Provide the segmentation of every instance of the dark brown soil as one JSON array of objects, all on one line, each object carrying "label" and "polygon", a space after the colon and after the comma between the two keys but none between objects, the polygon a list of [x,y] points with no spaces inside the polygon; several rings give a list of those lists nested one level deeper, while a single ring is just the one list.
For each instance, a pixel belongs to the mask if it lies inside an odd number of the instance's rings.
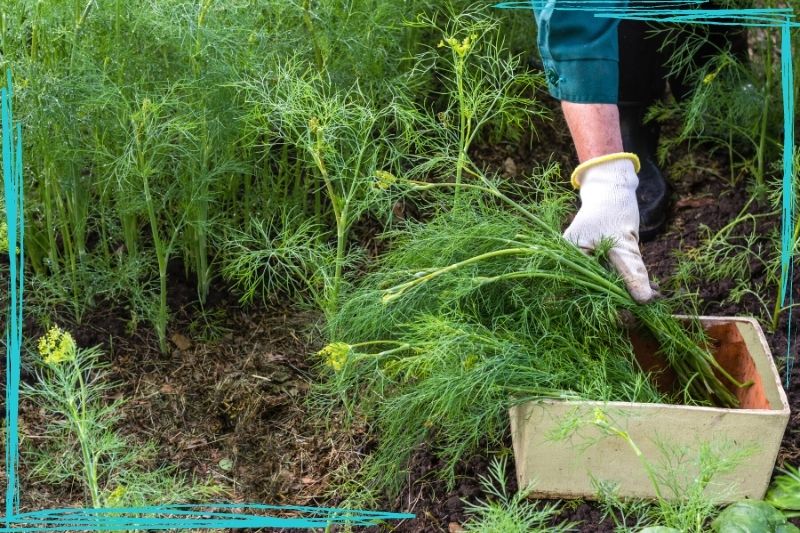
[{"label": "dark brown soil", "polygon": [[[183,279],[180,268],[172,271],[170,305],[175,312],[170,333],[170,353],[160,355],[157,341],[147,324],[129,330],[124,311],[108,305],[72,329],[80,346],[102,345],[112,364],[111,377],[121,385],[115,394],[129,400],[124,409],[125,433],[136,441],[156,441],[162,462],[204,479],[214,479],[227,488],[232,502],[336,506],[343,496],[338,490],[371,447],[364,425],[357,422],[346,428],[341,417],[323,421],[304,404],[315,378],[313,353],[320,348],[321,336],[316,328],[319,316],[286,308],[241,308],[230,294],[212,294],[203,314],[197,306],[191,281]],[[737,215],[749,196],[742,186],[728,186],[706,168],[724,168],[723,163],[697,153],[693,173],[669,176],[674,187],[672,215],[666,233],[642,248],[650,273],[667,290],[676,265],[674,251],[698,245],[702,226],[719,229]],[[459,467],[456,486],[452,491],[434,477],[438,459],[424,446],[413,457],[407,483],[398,497],[380,502],[382,510],[416,513],[417,518],[397,524],[397,532],[452,532],[465,522],[464,500],[474,502],[485,497],[477,478],[488,473],[489,453],[475,455]],[[552,146],[570,146],[565,125],[556,117],[553,123],[540,129],[541,140],[476,149],[475,157],[513,179],[522,179],[532,168],[555,157],[568,170],[574,157],[568,147],[553,156]],[[23,454],[21,510],[81,504],[82,496],[77,485],[50,487],[28,478]],[[760,315],[760,303],[752,296],[735,305],[722,303],[733,285],[731,279],[699,286],[704,315]],[[793,373],[789,395],[793,413],[777,463],[800,463],[800,365]],[[564,507],[563,518],[582,522],[579,531],[601,532],[615,529],[594,503],[572,502]],[[23,401],[20,420],[24,430],[23,453],[42,441],[47,415]],[[775,356],[787,354],[786,315],[778,329],[767,337]],[[780,222],[763,218],[757,230],[764,233]],[[39,325],[30,323],[26,333],[30,339],[40,334]],[[667,169],[676,168],[679,161],[692,154],[675,154]],[[508,471],[509,489],[515,490],[512,462]],[[792,356],[797,357],[798,339],[792,338]],[[764,299],[774,301],[773,287]],[[796,275],[794,287],[800,287],[800,275]],[[375,232],[363,229],[367,239]]]}]

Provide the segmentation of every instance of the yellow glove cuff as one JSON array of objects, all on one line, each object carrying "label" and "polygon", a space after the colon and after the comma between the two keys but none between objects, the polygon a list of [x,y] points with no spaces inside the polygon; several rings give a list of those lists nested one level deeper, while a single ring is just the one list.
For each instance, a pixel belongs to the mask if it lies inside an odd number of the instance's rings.
[{"label": "yellow glove cuff", "polygon": [[571,176],[571,183],[575,189],[580,189],[580,184],[579,180],[580,174],[588,168],[598,164],[621,159],[628,159],[632,161],[634,165],[634,169],[637,174],[640,170],[640,162],[638,156],[633,153],[622,152],[596,157],[584,162],[576,167]]}]

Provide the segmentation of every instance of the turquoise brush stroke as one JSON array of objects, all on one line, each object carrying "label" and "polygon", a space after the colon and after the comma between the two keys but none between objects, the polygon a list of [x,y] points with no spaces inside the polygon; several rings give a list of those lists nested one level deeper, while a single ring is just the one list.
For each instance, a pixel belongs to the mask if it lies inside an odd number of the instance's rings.
[{"label": "turquoise brush stroke", "polygon": [[[296,506],[277,506],[262,504],[177,504],[154,507],[134,508],[80,509],[52,509],[20,514],[15,517],[16,531],[20,530],[20,526],[27,531],[61,531],[78,529],[88,531],[175,529],[177,523],[182,528],[245,528],[276,527],[301,529],[310,528],[324,528],[330,525],[372,526],[382,521],[414,517],[414,514],[406,514]],[[305,515],[300,517],[278,517],[253,514],[252,511],[270,511]]]},{"label": "turquoise brush stroke", "polygon": [[794,79],[791,43],[791,29],[800,27],[800,23],[794,20],[796,15],[791,8],[735,9],[708,10],[704,9],[690,9],[694,5],[699,5],[704,0],[679,0],[672,2],[653,0],[637,1],[637,7],[624,6],[625,2],[609,0],[528,0],[496,3],[495,8],[528,10],[547,6],[564,11],[593,11],[595,17],[667,23],[725,25],[771,28],[779,28],[781,32],[781,83],[783,95],[784,134],[783,155],[781,246],[781,272],[779,286],[779,297],[781,308],[787,309],[788,326],[785,375],[785,389],[790,390],[792,370],[796,359],[792,352],[792,323],[794,300],[792,277],[794,270],[794,226],[797,222],[794,187],[794,113],[795,109],[794,94]]},{"label": "turquoise brush stroke", "polygon": [[795,108],[794,95],[794,80],[793,63],[791,53],[791,26],[786,22],[781,29],[781,58],[784,123],[784,142],[783,165],[784,169],[782,207],[782,234],[781,275],[780,299],[782,307],[786,307],[787,293],[789,298],[785,386],[788,391],[790,387],[792,370],[795,362],[791,352],[792,315],[794,306],[792,289],[794,266],[793,256],[795,244],[793,240],[794,234],[794,226],[797,222],[796,217],[795,195],[793,191],[795,154],[794,153],[794,112]]},{"label": "turquoise brush stroke", "polygon": [[7,482],[6,495],[6,527],[10,526],[13,519],[15,509],[19,502],[19,494],[16,477],[18,465],[18,408],[20,365],[20,353],[22,337],[22,295],[20,289],[24,282],[24,249],[22,245],[24,234],[24,220],[22,214],[21,190],[22,162],[20,128],[16,129],[16,140],[13,122],[13,88],[10,70],[7,74],[7,86],[0,91],[0,108],[2,108],[2,152],[4,192],[8,238],[9,272],[9,281],[11,289],[10,307],[6,328],[6,344],[7,348],[6,367],[6,467]]},{"label": "turquoise brush stroke", "polygon": [[[153,530],[211,528],[272,528],[276,527],[297,529],[324,528],[332,524],[348,524],[356,526],[373,526],[385,521],[416,518],[414,514],[340,509],[336,508],[247,504],[168,505],[154,507],[106,509],[49,509],[19,514],[19,489],[17,478],[19,451],[18,416],[23,314],[24,264],[24,203],[22,129],[20,124],[14,124],[12,75],[9,68],[5,88],[0,89],[0,107],[2,111],[2,162],[6,221],[8,229],[10,302],[6,334],[6,474],[7,478],[4,526],[0,531],[77,531]],[[300,516],[286,517],[263,515],[264,511],[283,514],[292,513]],[[248,514],[241,511],[259,512],[263,514]]]}]

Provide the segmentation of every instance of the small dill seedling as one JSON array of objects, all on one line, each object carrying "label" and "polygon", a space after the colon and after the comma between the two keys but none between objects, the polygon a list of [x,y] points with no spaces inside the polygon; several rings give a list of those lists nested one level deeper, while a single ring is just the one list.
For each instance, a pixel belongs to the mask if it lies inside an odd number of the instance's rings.
[{"label": "small dill seedling", "polygon": [[108,364],[102,361],[99,349],[78,347],[70,333],[53,326],[39,341],[36,373],[37,381],[33,385],[23,384],[23,393],[48,413],[47,440],[44,446],[25,452],[25,457],[31,460],[30,476],[34,479],[57,485],[76,480],[85,492],[85,502],[95,508],[112,507],[132,507],[181,502],[220,495],[223,489],[212,482],[202,482],[180,474],[174,466],[146,468],[155,462],[158,450],[153,442],[136,445],[118,431],[116,427],[120,422],[124,399],[106,400],[115,387],[104,374]]},{"label": "small dill seedling", "polygon": [[528,498],[534,487],[526,487],[510,495],[506,485],[507,457],[503,455],[492,459],[487,476],[481,475],[479,479],[482,489],[488,496],[487,500],[474,503],[465,503],[465,513],[470,517],[463,527],[464,531],[474,533],[492,533],[496,532],[519,533],[537,533],[573,531],[577,523],[562,521],[554,524],[560,513],[560,505],[556,503],[543,504],[530,501]]}]

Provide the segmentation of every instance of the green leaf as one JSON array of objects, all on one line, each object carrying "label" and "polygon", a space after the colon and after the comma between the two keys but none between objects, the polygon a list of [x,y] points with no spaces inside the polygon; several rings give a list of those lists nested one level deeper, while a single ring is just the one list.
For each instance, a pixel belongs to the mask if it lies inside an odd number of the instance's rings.
[{"label": "green leaf", "polygon": [[227,472],[228,471],[232,470],[233,466],[233,461],[228,458],[224,458],[219,461],[218,465],[222,470]]},{"label": "green leaf", "polygon": [[786,533],[797,531],[796,527],[788,523],[786,517],[778,510],[767,502],[746,500],[733,504],[720,513],[712,524],[713,531],[717,533],[777,533],[778,531]]},{"label": "green leaf", "polygon": [[784,474],[776,477],[766,496],[765,500],[775,507],[779,509],[794,511],[800,511],[800,469],[787,466],[786,470],[783,470]]}]

